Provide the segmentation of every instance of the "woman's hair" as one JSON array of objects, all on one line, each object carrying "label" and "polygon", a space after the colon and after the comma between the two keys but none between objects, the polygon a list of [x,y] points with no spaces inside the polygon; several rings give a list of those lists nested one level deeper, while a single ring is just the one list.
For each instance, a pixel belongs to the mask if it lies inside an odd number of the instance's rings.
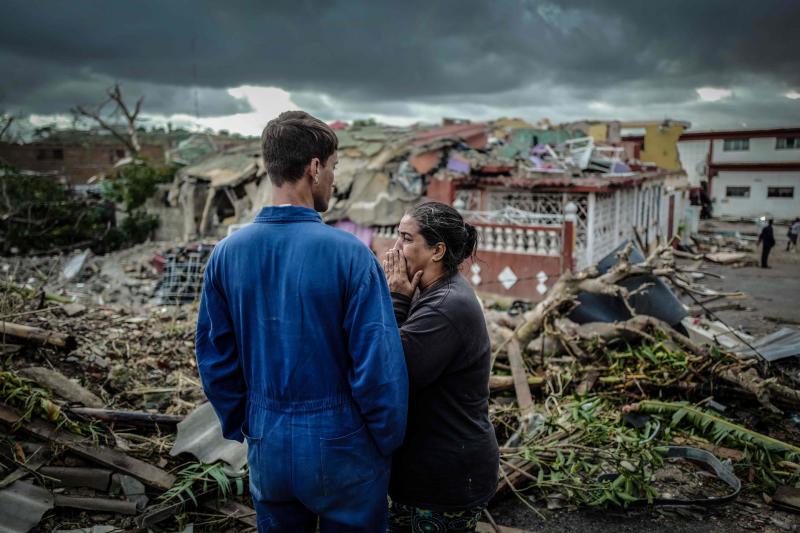
[{"label": "woman's hair", "polygon": [[430,247],[440,242],[444,243],[446,248],[443,263],[445,270],[450,274],[456,273],[462,262],[469,257],[474,257],[477,247],[477,232],[475,227],[465,222],[460,213],[451,206],[438,202],[425,202],[415,206],[408,213],[417,223],[420,233]]}]

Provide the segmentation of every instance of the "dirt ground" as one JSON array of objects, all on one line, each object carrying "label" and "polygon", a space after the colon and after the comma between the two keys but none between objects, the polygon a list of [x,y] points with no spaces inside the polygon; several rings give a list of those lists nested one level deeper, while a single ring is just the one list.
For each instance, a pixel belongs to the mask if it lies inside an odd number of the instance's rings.
[{"label": "dirt ground", "polygon": [[670,533],[675,532],[698,533],[758,532],[773,533],[788,531],[800,531],[800,515],[774,510],[769,506],[752,498],[744,498],[732,504],[714,509],[688,508],[660,509],[643,509],[627,511],[601,510],[562,510],[554,512],[539,510],[545,518],[540,518],[512,495],[494,504],[489,509],[498,525],[517,528],[532,533],[620,533],[624,532],[651,533]]},{"label": "dirt ground", "polygon": [[[712,289],[728,291],[743,291],[748,297],[740,302],[748,310],[730,310],[717,313],[720,318],[732,327],[738,327],[751,334],[758,336],[766,334],[786,325],[800,327],[800,306],[797,301],[800,296],[800,253],[795,249],[786,253],[787,240],[785,227],[778,226],[775,231],[777,243],[769,257],[770,269],[763,269],[757,266],[736,268],[708,263],[704,263],[704,271],[722,275],[724,279],[705,278],[701,282]],[[730,229],[737,230],[744,234],[748,232],[755,236],[756,230],[753,225],[739,224],[716,224],[722,229]],[[760,248],[751,254],[756,259],[760,261]]]},{"label": "dirt ground", "polygon": [[[582,533],[643,532],[653,533],[680,532],[695,533],[704,532],[717,533],[759,531],[767,532],[800,531],[800,515],[777,510],[763,502],[758,494],[742,495],[736,502],[716,508],[702,508],[614,510],[569,509],[550,511],[535,507],[546,518],[542,518],[512,494],[492,503],[489,510],[499,525],[517,528],[534,533],[578,532]],[[735,268],[704,262],[703,271],[724,276],[721,280],[707,276],[700,282],[710,288],[722,291],[741,291],[747,294],[746,299],[738,300],[747,309],[722,311],[716,314],[731,327],[738,327],[755,336],[763,335],[785,326],[800,328],[800,251],[786,252],[786,229],[778,226],[775,231],[777,243],[770,256],[771,269],[752,267]],[[716,229],[740,231],[743,235],[757,236],[756,226],[749,224],[715,223]],[[761,253],[759,248],[751,254],[758,259]]]}]

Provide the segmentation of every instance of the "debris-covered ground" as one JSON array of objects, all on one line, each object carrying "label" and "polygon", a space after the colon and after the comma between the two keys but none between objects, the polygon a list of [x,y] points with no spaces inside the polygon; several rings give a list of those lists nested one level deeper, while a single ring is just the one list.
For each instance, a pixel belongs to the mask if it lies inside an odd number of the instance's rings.
[{"label": "debris-covered ground", "polygon": [[[502,472],[490,513],[496,523],[531,531],[796,531],[800,480],[800,365],[796,354],[767,362],[761,356],[777,354],[775,343],[759,344],[759,337],[792,323],[729,332],[718,319],[738,327],[725,313],[744,312],[763,317],[787,314],[759,306],[759,295],[740,294],[743,280],[759,269],[712,263],[701,254],[736,251],[732,244],[697,243],[686,252],[662,248],[644,258],[630,244],[595,269],[564,275],[537,306],[484,296],[487,321],[494,347],[491,411],[501,446]],[[222,440],[213,414],[206,405],[193,361],[196,304],[186,303],[199,287],[197,277],[209,247],[150,243],[109,256],[3,258],[0,312],[3,327],[0,402],[0,510],[14,508],[18,529],[69,530],[92,526],[159,531],[249,529],[254,523],[248,500],[243,448]],[[800,294],[800,279],[787,275],[778,292]],[[775,256],[775,276],[789,260]],[[734,303],[751,311],[720,308]]]}]

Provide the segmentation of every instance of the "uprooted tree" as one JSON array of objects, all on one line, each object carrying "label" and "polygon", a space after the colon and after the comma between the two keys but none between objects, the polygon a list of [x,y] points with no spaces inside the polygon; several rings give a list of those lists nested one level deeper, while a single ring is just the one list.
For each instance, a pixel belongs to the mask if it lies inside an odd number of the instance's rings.
[{"label": "uprooted tree", "polygon": [[[136,158],[141,150],[141,146],[138,138],[136,122],[140,112],[144,97],[140,97],[131,108],[125,101],[119,83],[107,90],[107,98],[94,108],[90,109],[80,105],[73,107],[72,112],[76,118],[88,118],[115,137],[125,146],[129,156]],[[123,134],[115,124],[122,117],[125,122],[125,133]]]},{"label": "uprooted tree", "polygon": [[[550,509],[572,504],[599,505],[665,502],[673,497],[656,474],[672,453],[714,453],[733,460],[734,471],[747,481],[747,490],[773,491],[778,485],[800,485],[800,448],[708,411],[704,403],[712,397],[724,401],[749,397],[757,399],[763,419],[782,419],[781,409],[799,409],[800,395],[795,378],[783,378],[776,368],[756,359],[748,359],[715,346],[700,346],[662,320],[635,312],[631,297],[646,290],[654,284],[623,283],[631,278],[645,275],[667,281],[677,290],[703,297],[735,296],[694,285],[691,267],[683,267],[674,260],[678,255],[695,261],[703,258],[662,246],[641,262],[631,261],[631,244],[618,252],[616,264],[603,274],[595,266],[577,273],[565,272],[536,307],[521,316],[494,310],[488,311],[487,321],[494,348],[490,387],[493,397],[492,418],[501,446],[501,478],[497,490],[528,491],[546,500]],[[618,297],[628,309],[632,318],[615,322],[576,323],[570,314],[580,303],[581,292]],[[713,497],[702,488],[711,483],[705,478],[696,488],[685,487],[677,498],[695,502]],[[739,489],[716,478],[714,497],[734,498]],[[532,389],[544,396],[541,404],[533,403]],[[513,388],[516,401],[500,397]],[[688,404],[687,400],[702,400],[699,405]],[[694,449],[690,452],[676,450],[682,446]]]},{"label": "uprooted tree", "polygon": [[[669,350],[688,354],[691,365],[673,376],[650,379],[646,376],[627,380],[627,385],[638,388],[644,385],[686,387],[693,377],[707,376],[754,396],[764,407],[773,412],[780,412],[775,402],[795,409],[800,407],[800,391],[764,377],[759,372],[757,359],[744,359],[724,352],[718,359],[708,358],[708,347],[699,346],[688,337],[655,317],[638,314],[629,301],[634,294],[647,290],[652,284],[647,283],[632,291],[619,283],[634,276],[651,275],[668,281],[676,289],[697,295],[710,296],[709,290],[695,287],[689,274],[676,264],[675,257],[681,256],[696,260],[701,257],[677,251],[668,246],[662,246],[640,263],[631,262],[630,257],[633,247],[631,243],[618,253],[617,264],[603,274],[593,267],[577,273],[567,272],[558,279],[546,298],[524,316],[524,320],[512,330],[508,328],[500,335],[507,340],[495,348],[495,356],[505,356],[507,345],[512,340],[521,347],[530,359],[566,355],[584,363],[596,360],[598,353],[608,353],[610,348],[646,343],[653,345],[663,343]],[[577,324],[568,317],[569,313],[579,305],[578,296],[581,292],[619,297],[633,317],[623,322]],[[609,376],[605,376],[607,385],[616,382]],[[713,292],[721,297],[726,294]]]}]

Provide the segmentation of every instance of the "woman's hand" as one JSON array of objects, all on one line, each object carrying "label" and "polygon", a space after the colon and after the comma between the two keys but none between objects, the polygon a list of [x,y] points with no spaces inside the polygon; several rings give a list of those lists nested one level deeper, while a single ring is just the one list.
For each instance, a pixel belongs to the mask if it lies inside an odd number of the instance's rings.
[{"label": "woman's hand", "polygon": [[409,297],[413,296],[416,289],[422,276],[423,271],[421,270],[415,273],[412,279],[409,276],[406,259],[398,248],[393,248],[386,252],[384,260],[382,264],[388,283],[391,292],[399,293]]}]

